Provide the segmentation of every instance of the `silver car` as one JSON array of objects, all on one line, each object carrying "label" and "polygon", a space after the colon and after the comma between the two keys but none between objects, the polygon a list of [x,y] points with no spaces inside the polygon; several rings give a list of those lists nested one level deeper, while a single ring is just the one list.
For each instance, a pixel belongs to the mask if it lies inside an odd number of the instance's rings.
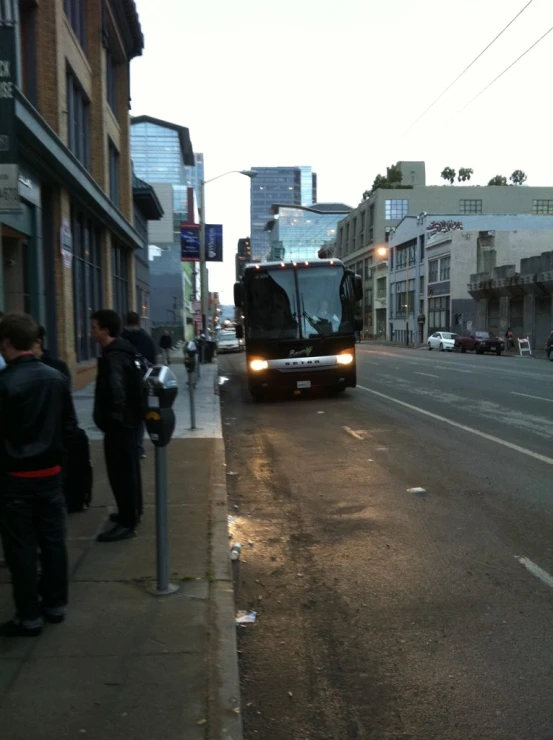
[{"label": "silver car", "polygon": [[218,338],[217,349],[218,354],[226,352],[240,352],[242,349],[242,342],[236,336],[236,332],[221,332]]}]

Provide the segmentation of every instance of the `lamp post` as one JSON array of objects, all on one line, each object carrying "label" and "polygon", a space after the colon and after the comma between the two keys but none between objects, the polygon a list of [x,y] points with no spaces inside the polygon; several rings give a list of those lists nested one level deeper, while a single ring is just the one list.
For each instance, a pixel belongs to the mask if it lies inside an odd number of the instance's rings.
[{"label": "lamp post", "polygon": [[201,203],[200,210],[200,276],[201,298],[202,328],[204,334],[207,339],[208,294],[207,289],[206,246],[205,199],[205,185],[209,183],[233,173],[240,174],[253,179],[258,173],[253,170],[231,170],[208,180],[202,179],[200,183],[200,199]]}]

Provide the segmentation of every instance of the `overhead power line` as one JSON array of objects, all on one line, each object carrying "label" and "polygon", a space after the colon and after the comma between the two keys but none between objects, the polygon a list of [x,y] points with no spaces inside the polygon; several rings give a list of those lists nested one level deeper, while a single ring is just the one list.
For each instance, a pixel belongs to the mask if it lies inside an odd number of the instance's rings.
[{"label": "overhead power line", "polygon": [[553,32],[553,26],[547,31],[535,42],[514,61],[486,86],[473,98],[459,111],[457,115],[463,112],[467,108],[514,66],[552,32]]},{"label": "overhead power line", "polygon": [[466,73],[491,47],[523,13],[532,3],[534,0],[530,0],[500,32],[472,61],[439,95],[419,116],[406,130],[404,135],[408,133],[441,99]]}]

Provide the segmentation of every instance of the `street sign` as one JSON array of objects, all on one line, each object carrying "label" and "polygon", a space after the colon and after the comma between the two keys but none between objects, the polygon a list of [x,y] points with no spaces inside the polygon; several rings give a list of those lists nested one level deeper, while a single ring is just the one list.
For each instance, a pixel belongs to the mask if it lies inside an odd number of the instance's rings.
[{"label": "street sign", "polygon": [[60,245],[61,253],[64,265],[67,269],[71,267],[73,258],[73,247],[71,226],[68,220],[64,218],[60,229]]},{"label": "street sign", "polygon": [[530,343],[530,339],[528,338],[518,338],[519,352],[520,356],[532,356],[532,352]]},{"label": "street sign", "polygon": [[16,53],[15,38],[15,30],[13,26],[0,26],[0,213],[12,212],[19,212],[21,208],[19,193],[19,184],[15,114]]}]

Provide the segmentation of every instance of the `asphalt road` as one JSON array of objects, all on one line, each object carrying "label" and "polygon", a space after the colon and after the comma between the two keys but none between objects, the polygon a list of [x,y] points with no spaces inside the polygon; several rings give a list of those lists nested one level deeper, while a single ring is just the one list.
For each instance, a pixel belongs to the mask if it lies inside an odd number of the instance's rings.
[{"label": "asphalt road", "polygon": [[466,355],[360,345],[358,349],[358,388],[335,398],[302,399],[254,404],[246,390],[243,355],[220,358],[220,371],[227,379],[221,387],[229,482],[232,537],[244,545],[238,583],[238,607],[258,611],[256,624],[241,629],[239,641],[246,740],[341,740],[410,738],[424,740],[553,740],[553,365],[543,360]]}]

